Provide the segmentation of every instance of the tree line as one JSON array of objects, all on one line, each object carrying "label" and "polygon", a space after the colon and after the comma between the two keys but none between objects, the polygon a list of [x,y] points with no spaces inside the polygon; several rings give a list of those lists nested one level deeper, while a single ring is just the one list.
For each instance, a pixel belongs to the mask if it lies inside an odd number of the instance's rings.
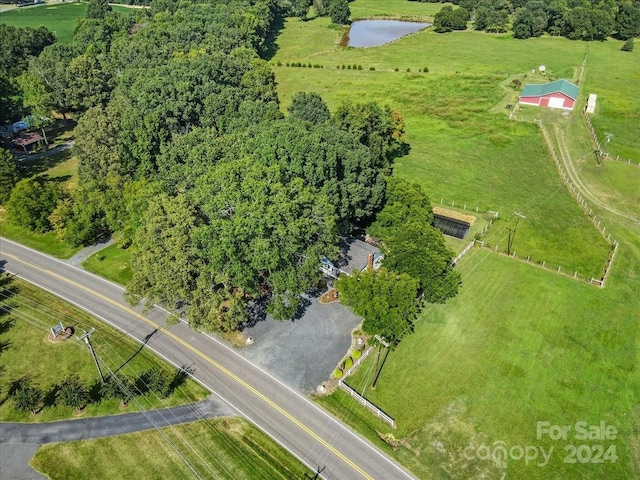
[{"label": "tree line", "polygon": [[[7,174],[4,188],[8,219],[37,232],[54,231],[61,240],[72,246],[87,245],[112,234],[122,248],[130,248],[133,277],[127,287],[127,298],[134,304],[142,299],[170,306],[181,303],[192,326],[225,333],[241,327],[259,304],[276,319],[292,319],[301,309],[301,294],[320,282],[319,259],[324,256],[337,260],[339,237],[374,226],[396,200],[429,202],[419,188],[390,179],[394,159],[407,151],[403,119],[397,112],[374,103],[343,102],[333,113],[315,92],[296,93],[286,115],[281,112],[273,73],[264,58],[275,23],[292,12],[290,3],[284,6],[275,0],[209,0],[202,2],[154,0],[149,9],[124,16],[112,12],[105,0],[91,0],[86,17],[78,23],[72,45],[45,45],[39,54],[29,57],[22,72],[15,72],[24,105],[39,116],[50,116],[51,110],[77,118],[74,152],[79,159],[77,188],[70,192],[38,176],[18,181],[19,175]],[[448,265],[452,255],[439,232],[429,225],[430,206],[414,217],[380,234],[391,270],[414,279],[409,300],[417,308],[423,300],[440,301],[456,294],[459,281]],[[421,255],[421,260],[400,262],[401,251]],[[0,159],[0,169],[11,171],[11,159]],[[421,271],[420,261],[435,262],[426,274]],[[445,295],[436,289],[444,281],[450,287]],[[419,252],[409,249],[411,242],[420,242]],[[397,190],[409,189],[411,196]]]},{"label": "tree line", "polygon": [[524,39],[544,35],[563,36],[575,40],[604,40],[610,36],[625,40],[640,36],[640,0],[613,0],[605,2],[593,0],[453,0],[458,9],[447,5],[434,16],[434,30],[440,33],[466,29],[468,20],[472,20],[474,30],[496,33],[512,31],[515,38]]}]

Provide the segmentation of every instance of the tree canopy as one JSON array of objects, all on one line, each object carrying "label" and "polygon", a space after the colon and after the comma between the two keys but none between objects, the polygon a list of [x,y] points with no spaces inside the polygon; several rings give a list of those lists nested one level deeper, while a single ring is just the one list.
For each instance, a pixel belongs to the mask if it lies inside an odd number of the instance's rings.
[{"label": "tree canopy", "polygon": [[382,268],[377,271],[371,271],[355,272],[351,275],[342,275],[336,282],[335,286],[339,293],[341,303],[351,307],[353,311],[364,319],[362,326],[364,332],[371,335],[380,335],[388,342],[393,345],[397,345],[405,335],[413,331],[414,323],[419,311],[419,301],[417,297],[419,281],[406,274],[401,274]]}]

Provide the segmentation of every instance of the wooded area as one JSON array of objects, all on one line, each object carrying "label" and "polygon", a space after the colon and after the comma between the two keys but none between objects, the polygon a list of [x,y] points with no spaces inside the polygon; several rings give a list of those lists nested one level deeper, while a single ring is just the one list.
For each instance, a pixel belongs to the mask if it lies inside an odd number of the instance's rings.
[{"label": "wooded area", "polygon": [[[434,30],[441,33],[467,29],[466,22],[472,18],[474,30],[496,33],[512,31],[515,38],[523,39],[540,36],[546,34],[565,37],[576,40],[604,40],[613,35],[622,40],[640,36],[640,0],[615,0],[604,2],[591,0],[453,0],[454,4],[460,6],[456,10],[447,5],[434,17]],[[432,0],[409,0],[423,2]],[[435,0],[431,3],[441,3]]]},{"label": "wooded area", "polygon": [[[280,111],[273,73],[265,59],[277,24],[294,6],[273,0],[211,0],[199,3],[156,0],[146,9],[124,16],[113,12],[105,0],[91,0],[85,18],[78,22],[72,45],[57,44],[47,30],[16,32],[2,26],[4,34],[24,37],[7,62],[6,80],[14,89],[4,97],[14,99],[20,91],[23,105],[16,105],[16,110],[26,109],[45,123],[53,111],[77,119],[74,153],[78,158],[79,187],[69,192],[39,177],[20,180],[13,159],[5,159],[8,220],[38,232],[55,231],[61,240],[72,246],[91,244],[110,235],[131,252],[133,277],[127,288],[129,301],[159,302],[169,307],[181,302],[192,325],[222,332],[234,331],[248,319],[250,306],[258,302],[276,319],[294,318],[301,306],[300,295],[321,280],[320,257],[337,258],[339,237],[365,229],[399,197],[386,190],[394,159],[406,151],[403,118],[389,108],[372,103],[343,103],[332,115],[320,96],[311,92],[297,93],[286,117]],[[418,305],[419,292],[436,302],[448,297],[434,286],[449,277],[451,253],[444,245],[441,233],[429,226],[430,204],[418,187],[391,182],[419,196],[423,209],[409,219],[416,224],[402,235],[382,235],[393,267],[410,280],[409,304]],[[435,262],[429,273],[419,272],[421,262],[402,261],[401,245],[416,240],[423,246],[409,255],[422,255],[422,261]],[[331,14],[335,6],[326,1],[322,6]],[[448,290],[456,294],[458,276]],[[425,247],[434,253],[423,256]]]}]

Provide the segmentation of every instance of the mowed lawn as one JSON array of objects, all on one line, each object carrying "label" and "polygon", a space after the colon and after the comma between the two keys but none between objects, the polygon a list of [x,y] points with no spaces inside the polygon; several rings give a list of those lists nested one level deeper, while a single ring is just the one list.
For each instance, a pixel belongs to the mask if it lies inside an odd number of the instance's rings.
[{"label": "mowed lawn", "polygon": [[[640,417],[637,402],[639,393],[637,343],[638,337],[637,302],[627,302],[639,281],[601,290],[553,275],[540,269],[517,263],[488,251],[476,249],[458,265],[465,283],[459,296],[445,305],[429,306],[423,314],[413,335],[407,337],[388,358],[375,390],[370,388],[375,357],[370,360],[349,383],[360,391],[364,388],[368,398],[397,420],[398,430],[393,432],[399,439],[414,434],[406,448],[397,449],[398,458],[422,478],[438,478],[439,465],[480,439],[489,446],[500,440],[509,445],[554,445],[559,451],[546,469],[513,461],[509,462],[507,478],[547,479],[568,479],[631,478],[631,458],[628,449],[637,437],[637,421]],[[580,466],[563,464],[565,442],[542,442],[536,439],[536,421],[548,421],[552,424],[572,425],[581,420],[593,425],[602,421],[616,426],[620,435],[615,443],[620,459],[614,464]],[[446,453],[434,448],[435,439],[446,443]],[[453,478],[467,478],[468,470],[457,470]],[[621,260],[620,269],[628,265],[626,258]]]},{"label": "mowed lawn", "polygon": [[[20,8],[0,13],[0,22],[17,27],[29,27],[36,28],[39,26],[44,26],[51,31],[55,33],[59,42],[67,44],[72,42],[73,38],[73,34],[76,24],[76,19],[84,18],[87,6],[87,2],[75,2],[73,3],[52,3],[31,7]],[[122,6],[112,5],[111,8],[116,12],[123,14],[129,14],[133,9]]]},{"label": "mowed lawn", "polygon": [[42,446],[31,461],[32,466],[53,480],[85,479],[90,471],[90,478],[95,480],[121,478],[159,479],[210,478],[230,480],[256,479],[275,480],[287,480],[301,478],[310,471],[267,436],[241,418],[221,418],[186,424],[180,426],[101,439]]},{"label": "mowed lawn", "polygon": [[[3,369],[0,378],[0,420],[5,421],[41,422],[73,417],[73,408],[60,405],[46,407],[37,415],[15,412],[12,399],[8,395],[11,384],[20,378],[27,377],[46,394],[55,395],[54,386],[71,374],[77,374],[87,386],[98,385],[99,378],[89,350],[74,337],[63,342],[55,343],[48,340],[49,329],[61,321],[65,327],[72,326],[76,336],[95,328],[91,340],[106,376],[111,371],[116,371],[133,379],[152,367],[160,367],[171,373],[174,368],[123,334],[56,297],[28,283],[13,278],[10,284],[0,287],[0,343]],[[169,397],[163,400],[152,393],[148,393],[129,403],[126,408],[121,408],[119,399],[104,400],[98,403],[91,403],[85,408],[83,416],[96,416],[131,412],[136,410],[171,406],[199,401],[207,396],[208,392],[193,380],[187,380]]]},{"label": "mowed lawn", "polygon": [[[610,247],[584,215],[560,179],[536,125],[508,120],[507,113],[489,113],[490,109],[516,91],[511,86],[503,87],[506,74],[524,73],[547,58],[556,59],[547,63],[549,71],[573,74],[575,65],[579,65],[584,54],[585,44],[554,38],[534,39],[531,44],[474,32],[441,36],[427,31],[379,48],[357,49],[336,47],[338,36],[325,19],[316,19],[305,22],[290,18],[278,40],[279,48],[273,61],[284,110],[295,92],[312,90],[320,93],[333,110],[343,101],[373,100],[397,110],[405,118],[410,154],[397,160],[394,173],[422,184],[434,203],[454,204],[474,209],[499,211],[500,215],[485,239],[492,246],[506,251],[509,230],[515,226],[516,211],[526,216],[526,220],[520,222],[513,247],[517,255],[584,278],[600,278]],[[286,63],[296,61],[320,64],[326,68],[287,67]],[[342,65],[362,65],[362,70],[342,69]],[[427,66],[430,73],[417,72]]]}]

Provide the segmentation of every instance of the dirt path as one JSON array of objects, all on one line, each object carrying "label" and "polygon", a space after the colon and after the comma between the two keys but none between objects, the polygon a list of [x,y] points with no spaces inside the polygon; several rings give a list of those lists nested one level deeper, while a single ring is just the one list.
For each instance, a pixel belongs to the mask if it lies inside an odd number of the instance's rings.
[{"label": "dirt path", "polygon": [[553,127],[554,135],[558,143],[562,163],[571,181],[583,197],[599,207],[609,212],[638,224],[640,224],[640,219],[612,207],[607,203],[599,199],[582,180],[570,155],[563,134],[556,123]]}]

